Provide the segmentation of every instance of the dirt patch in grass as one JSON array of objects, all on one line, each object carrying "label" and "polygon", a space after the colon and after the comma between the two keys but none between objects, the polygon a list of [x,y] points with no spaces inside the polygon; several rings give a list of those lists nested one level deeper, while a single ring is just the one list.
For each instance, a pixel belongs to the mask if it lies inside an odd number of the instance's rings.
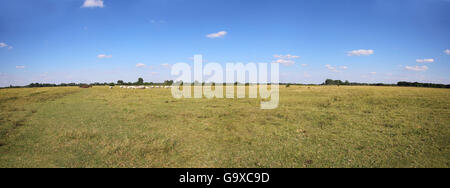
[{"label": "dirt patch in grass", "polygon": [[0,126],[0,133],[1,131],[0,139],[5,139],[6,135],[11,133],[11,131],[19,127],[26,126],[26,123],[29,118],[38,112],[37,108],[44,102],[51,100],[55,100],[63,97],[69,95],[79,92],[81,90],[67,87],[69,88],[37,88],[15,89],[5,89],[0,91],[0,113],[0,123],[2,123],[2,126]]},{"label": "dirt patch in grass", "polygon": [[23,120],[13,121],[14,126],[17,127],[25,126],[25,120],[21,119]]},{"label": "dirt patch in grass", "polygon": [[16,100],[19,98],[15,96],[14,96],[12,97],[11,97],[0,99],[0,103],[4,103],[9,101]]}]

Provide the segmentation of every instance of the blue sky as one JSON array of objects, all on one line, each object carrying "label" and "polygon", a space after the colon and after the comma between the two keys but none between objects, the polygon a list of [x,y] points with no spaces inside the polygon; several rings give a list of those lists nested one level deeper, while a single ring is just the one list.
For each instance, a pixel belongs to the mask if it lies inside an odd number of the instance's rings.
[{"label": "blue sky", "polygon": [[192,63],[192,56],[201,53],[208,62],[226,63],[231,62],[280,62],[280,82],[321,83],[327,78],[364,82],[395,83],[399,81],[412,81],[442,83],[450,84],[450,1],[446,0],[291,0],[117,0],[0,0],[0,86],[25,85],[33,82],[48,83],[89,82],[136,81],[138,77],[155,82],[170,79],[170,65],[180,62]]}]

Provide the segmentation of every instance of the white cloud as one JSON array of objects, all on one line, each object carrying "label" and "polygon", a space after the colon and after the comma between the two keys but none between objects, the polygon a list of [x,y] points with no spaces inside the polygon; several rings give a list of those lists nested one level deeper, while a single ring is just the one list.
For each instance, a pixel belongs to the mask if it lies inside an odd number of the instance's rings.
[{"label": "white cloud", "polygon": [[374,50],[370,50],[369,48],[369,50],[359,49],[360,50],[355,50],[347,52],[347,55],[350,56],[362,56],[362,55],[366,56],[374,54]]},{"label": "white cloud", "polygon": [[292,54],[289,54],[285,55],[273,55],[274,58],[277,58],[277,60],[275,60],[271,63],[277,63],[282,64],[287,66],[295,64],[295,61],[292,59],[296,59],[301,57],[300,56],[290,55]]},{"label": "white cloud", "polygon": [[428,67],[424,65],[425,66],[405,66],[406,71],[407,70],[414,71],[424,71],[428,70]]},{"label": "white cloud", "polygon": [[225,31],[220,31],[220,32],[208,34],[206,37],[209,38],[220,38],[225,36],[226,34],[227,36],[227,32]]},{"label": "white cloud", "polygon": [[290,55],[292,54],[288,54],[286,55],[274,55],[275,58],[284,59],[293,59],[300,58],[300,56]]},{"label": "white cloud", "polygon": [[444,49],[444,53],[447,53],[445,54],[450,55],[450,49],[446,49],[445,51]]},{"label": "white cloud", "polygon": [[434,61],[434,59],[416,59],[416,62],[419,63],[433,63]]},{"label": "white cloud", "polygon": [[136,63],[136,67],[145,67],[146,65],[142,63],[138,63],[137,65]]},{"label": "white cloud", "polygon": [[378,73],[376,72],[370,72],[370,74],[374,75]]},{"label": "white cloud", "polygon": [[329,70],[333,72],[337,72],[335,73],[342,72],[344,70],[348,69],[348,67],[346,66],[342,66],[336,67],[329,64],[326,64],[325,67]]},{"label": "white cloud", "polygon": [[95,7],[103,8],[104,6],[103,0],[85,0],[82,6],[84,8],[97,8]]},{"label": "white cloud", "polygon": [[166,63],[160,65],[167,68],[169,68],[172,66],[170,64]]},{"label": "white cloud", "polygon": [[156,75],[160,73],[157,72],[151,72],[152,75]]},{"label": "white cloud", "polygon": [[329,65],[331,64],[326,64],[325,67],[329,70],[334,72],[338,72],[337,71],[336,67]]},{"label": "white cloud", "polygon": [[16,69],[25,69],[25,66],[16,66]]},{"label": "white cloud", "polygon": [[13,47],[3,42],[0,43],[0,48],[5,48],[12,49]]},{"label": "white cloud", "polygon": [[277,63],[281,64],[286,65],[286,66],[295,64],[295,61],[286,59],[279,59],[272,62],[273,63]]},{"label": "white cloud", "polygon": [[96,57],[100,59],[108,58],[112,58],[112,55],[100,54]]},{"label": "white cloud", "polygon": [[301,64],[301,66],[305,67],[309,65],[307,64]]}]

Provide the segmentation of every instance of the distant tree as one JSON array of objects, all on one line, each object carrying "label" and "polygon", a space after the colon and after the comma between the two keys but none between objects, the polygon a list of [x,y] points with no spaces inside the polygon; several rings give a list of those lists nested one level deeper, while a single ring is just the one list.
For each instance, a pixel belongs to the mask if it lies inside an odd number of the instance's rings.
[{"label": "distant tree", "polygon": [[324,82],[324,85],[345,85],[345,83],[340,80],[325,79],[327,80]]},{"label": "distant tree", "polygon": [[410,82],[400,81],[402,82],[398,82],[397,85],[400,86],[417,87],[424,87],[441,88],[450,88],[450,85],[439,84],[427,83]]},{"label": "distant tree", "polygon": [[172,80],[165,80],[164,83],[164,85],[171,85],[175,82]]},{"label": "distant tree", "polygon": [[124,81],[122,80],[118,80],[117,83],[117,85],[124,85]]},{"label": "distant tree", "polygon": [[144,82],[143,78],[138,78],[138,80],[136,84],[139,85],[143,85],[144,83]]}]

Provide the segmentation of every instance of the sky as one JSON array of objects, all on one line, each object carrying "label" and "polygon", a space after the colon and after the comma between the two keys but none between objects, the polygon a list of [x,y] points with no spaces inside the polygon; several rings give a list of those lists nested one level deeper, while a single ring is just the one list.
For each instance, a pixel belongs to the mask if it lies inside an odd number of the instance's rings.
[{"label": "sky", "polygon": [[30,83],[72,83],[115,82],[119,80],[134,82],[141,76],[147,82],[159,82],[175,78],[170,75],[170,66],[180,62],[193,63],[193,56],[200,53],[206,62],[216,62],[222,64],[232,62],[253,63],[280,63],[280,82],[320,84],[327,78],[372,83],[395,83],[399,81],[413,81],[450,84],[450,0],[225,0],[20,0],[0,0],[0,87],[12,85],[26,85]]}]

